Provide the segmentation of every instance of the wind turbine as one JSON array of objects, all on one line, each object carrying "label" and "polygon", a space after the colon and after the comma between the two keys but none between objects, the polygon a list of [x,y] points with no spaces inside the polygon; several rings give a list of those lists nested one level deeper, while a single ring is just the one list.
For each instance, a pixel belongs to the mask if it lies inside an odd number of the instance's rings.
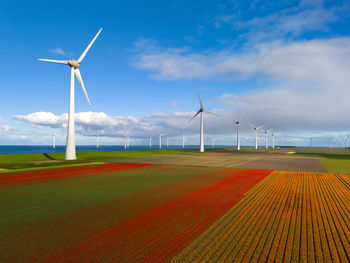
[{"label": "wind turbine", "polygon": [[124,137],[124,149],[128,148],[127,147],[127,135],[125,132]]},{"label": "wind turbine", "polygon": [[215,146],[215,139],[216,138],[212,137],[212,148],[216,147]]},{"label": "wind turbine", "polygon": [[161,150],[162,143],[161,142],[162,136],[165,136],[167,134],[160,134],[159,132],[159,147]]},{"label": "wind turbine", "polygon": [[166,146],[168,149],[168,139],[170,138],[166,137]]},{"label": "wind turbine", "polygon": [[152,147],[152,135],[151,134],[149,140],[150,150]]},{"label": "wind turbine", "polygon": [[236,124],[237,126],[237,150],[240,150],[240,144],[239,131],[239,127],[242,125],[240,124],[243,114],[242,112],[240,119],[232,124]]},{"label": "wind turbine", "polygon": [[56,135],[57,134],[53,133],[53,149],[55,149],[56,143]]},{"label": "wind turbine", "polygon": [[185,145],[185,141],[184,132],[183,130],[182,137],[182,147],[184,150]]},{"label": "wind turbine", "polygon": [[65,160],[76,160],[75,137],[74,102],[75,101],[74,96],[74,73],[79,81],[89,105],[91,105],[81,76],[79,68],[81,63],[94,42],[100,33],[102,29],[101,28],[87,47],[78,60],[73,59],[69,60],[59,60],[43,59],[39,59],[39,61],[43,61],[48,62],[62,64],[70,66],[71,71],[70,86],[69,110],[68,117],[68,125],[67,138],[66,147]]},{"label": "wind turbine", "polygon": [[198,96],[201,108],[200,106],[200,109],[198,111],[188,122],[192,121],[198,114],[202,114],[200,116],[201,120],[200,118],[200,152],[204,152],[204,145],[203,128],[203,112],[205,112],[210,114],[217,115],[213,113],[205,110],[202,103],[199,91],[198,92]]},{"label": "wind turbine", "polygon": [[332,137],[330,135],[329,140],[329,147],[331,150],[332,146]]},{"label": "wind turbine", "polygon": [[100,135],[96,134],[96,147],[98,150],[99,146],[99,136]]},{"label": "wind turbine", "polygon": [[346,148],[349,148],[348,143],[348,137],[346,137]]},{"label": "wind turbine", "polygon": [[263,128],[265,126],[256,127],[249,123],[250,126],[254,129],[255,137],[255,149],[258,149],[258,139],[257,134],[259,129]]},{"label": "wind turbine", "polygon": [[130,138],[133,136],[127,136],[127,148],[131,147],[130,146]]},{"label": "wind turbine", "polygon": [[272,132],[272,129],[270,129],[266,131],[262,130],[265,134],[265,148],[268,149],[268,134],[271,130]]},{"label": "wind turbine", "polygon": [[310,148],[312,148],[312,137],[310,137]]},{"label": "wind turbine", "polygon": [[275,148],[275,144],[274,135],[278,133],[271,133],[272,145],[273,150]]}]

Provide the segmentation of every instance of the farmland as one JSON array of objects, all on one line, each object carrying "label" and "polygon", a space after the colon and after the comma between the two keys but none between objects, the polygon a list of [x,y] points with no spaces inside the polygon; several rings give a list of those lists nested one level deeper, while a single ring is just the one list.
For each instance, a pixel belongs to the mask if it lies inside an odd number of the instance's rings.
[{"label": "farmland", "polygon": [[[350,253],[350,179],[347,168],[348,153],[304,152],[293,154],[275,151],[263,151],[253,152],[248,150],[237,153],[231,149],[215,150],[200,154],[192,150],[116,153],[83,153],[78,161],[64,162],[59,154],[47,156],[43,155],[24,155],[13,158],[0,156],[0,199],[0,262],[149,262],[222,262],[285,262],[348,262]],[[346,173],[326,173],[333,169],[341,169]]]}]

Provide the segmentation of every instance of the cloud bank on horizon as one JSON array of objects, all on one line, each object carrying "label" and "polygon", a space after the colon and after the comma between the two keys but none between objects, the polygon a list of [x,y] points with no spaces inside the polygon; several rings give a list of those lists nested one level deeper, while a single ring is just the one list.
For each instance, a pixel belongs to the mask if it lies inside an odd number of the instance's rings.
[{"label": "cloud bank on horizon", "polygon": [[[131,66],[147,74],[149,78],[156,82],[187,82],[203,83],[203,88],[209,83],[214,89],[231,82],[236,87],[240,85],[247,87],[222,93],[206,101],[214,106],[214,111],[220,114],[217,118],[207,117],[205,121],[205,132],[225,138],[233,134],[232,123],[244,112],[243,122],[249,122],[275,129],[284,134],[288,143],[307,143],[307,137],[313,134],[326,138],[332,133],[341,141],[350,129],[350,104],[348,98],[350,83],[350,35],[338,31],[348,22],[349,1],[320,1],[305,0],[293,2],[286,7],[276,3],[277,7],[269,9],[273,2],[252,2],[247,11],[243,11],[243,5],[240,1],[233,5],[227,1],[217,1],[217,8],[224,11],[198,20],[205,22],[198,26],[198,34],[187,38],[187,44],[168,44],[159,39],[141,37],[133,43]],[[198,135],[198,122],[186,123],[194,112],[180,110],[182,105],[180,101],[172,101],[170,107],[174,112],[145,113],[142,117],[128,116],[113,116],[104,112],[80,112],[76,114],[77,133],[83,136],[92,136],[98,133],[107,137],[122,137],[127,132],[132,133],[134,137],[144,138],[162,131],[170,136],[178,136],[184,128],[189,135]],[[67,115],[38,111],[22,115],[14,114],[13,119],[33,126],[65,130]],[[216,45],[199,47],[195,44],[207,35],[216,35]],[[49,51],[62,56],[67,53],[61,48],[54,48]],[[255,13],[259,6],[262,11],[263,4],[268,12]],[[243,131],[249,134],[250,130],[247,126]],[[197,106],[197,98],[193,97],[194,103]],[[6,133],[0,128],[0,132]]]}]

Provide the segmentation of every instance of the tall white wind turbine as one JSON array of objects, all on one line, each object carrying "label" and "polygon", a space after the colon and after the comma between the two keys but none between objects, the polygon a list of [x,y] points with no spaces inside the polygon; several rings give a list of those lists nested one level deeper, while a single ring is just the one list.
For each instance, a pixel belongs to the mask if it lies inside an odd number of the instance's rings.
[{"label": "tall white wind turbine", "polygon": [[263,128],[265,126],[256,127],[249,123],[250,126],[254,129],[255,139],[255,149],[258,149],[258,139],[257,134],[259,129]]},{"label": "tall white wind turbine", "polygon": [[349,148],[348,143],[348,137],[346,137],[346,148]]},{"label": "tall white wind turbine", "polygon": [[265,149],[268,149],[268,133],[272,131],[272,129],[270,129],[266,131],[265,130],[261,130],[265,133]]},{"label": "tall white wind turbine", "polygon": [[275,137],[274,137],[277,133],[272,132],[271,135],[272,143],[272,147],[274,150],[275,146]]},{"label": "tall white wind turbine", "polygon": [[203,125],[203,112],[215,115],[217,115],[213,113],[205,110],[202,103],[199,91],[198,92],[198,96],[201,108],[200,106],[200,109],[198,111],[188,122],[192,121],[198,114],[202,114],[200,116],[201,119],[200,120],[200,152],[204,152],[204,142]]},{"label": "tall white wind turbine", "polygon": [[100,33],[102,29],[101,28],[87,47],[78,60],[73,59],[69,60],[61,60],[41,59],[38,60],[42,61],[61,64],[70,66],[71,71],[70,84],[69,110],[68,117],[68,123],[67,138],[66,147],[65,160],[76,160],[75,137],[74,104],[75,99],[74,98],[74,74],[75,74],[80,83],[86,98],[90,106],[90,101],[85,88],[80,72],[79,68],[81,63],[89,50]]},{"label": "tall white wind turbine", "polygon": [[165,136],[167,134],[163,134],[159,133],[159,147],[161,150],[162,142],[161,143],[162,136]]},{"label": "tall white wind turbine", "polygon": [[184,132],[183,130],[182,137],[182,147],[184,150],[185,144],[185,139]]},{"label": "tall white wind turbine", "polygon": [[56,145],[56,135],[57,134],[53,133],[53,149],[55,149]]},{"label": "tall white wind turbine", "polygon": [[243,114],[242,112],[240,119],[232,124],[236,124],[237,126],[237,150],[240,150],[240,140],[239,133],[239,129],[241,125],[241,123],[240,125],[241,121]]}]

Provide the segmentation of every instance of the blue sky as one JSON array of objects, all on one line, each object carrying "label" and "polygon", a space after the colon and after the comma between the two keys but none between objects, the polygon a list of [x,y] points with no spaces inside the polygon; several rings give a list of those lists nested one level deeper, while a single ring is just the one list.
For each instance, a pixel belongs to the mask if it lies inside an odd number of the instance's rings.
[{"label": "blue sky", "polygon": [[328,137],[333,136],[334,145],[343,146],[350,127],[349,78],[350,66],[349,1],[182,1],[17,1],[2,1],[0,12],[1,18],[2,39],[0,43],[1,67],[0,144],[50,144],[51,132],[56,132],[58,143],[65,144],[65,114],[68,108],[69,80],[69,67],[41,62],[37,58],[62,59],[78,58],[102,25],[102,32],[82,63],[80,69],[92,106],[88,106],[80,87],[76,80],[77,144],[94,144],[93,134],[100,133],[104,144],[121,144],[124,131],[134,136],[134,144],[146,143],[149,135],[156,135],[159,131],[169,134],[172,143],[180,143],[179,136],[184,128],[189,143],[198,143],[199,119],[187,124],[188,120],[198,108],[197,90],[201,90],[201,96],[208,109],[219,114],[219,118],[205,117],[205,127],[207,144],[214,135],[218,144],[231,144],[234,140],[234,127],[230,124],[244,112],[242,131],[242,145],[253,145],[253,134],[247,122],[278,130],[280,144],[306,145],[310,136],[315,137],[314,144],[328,145]]}]

